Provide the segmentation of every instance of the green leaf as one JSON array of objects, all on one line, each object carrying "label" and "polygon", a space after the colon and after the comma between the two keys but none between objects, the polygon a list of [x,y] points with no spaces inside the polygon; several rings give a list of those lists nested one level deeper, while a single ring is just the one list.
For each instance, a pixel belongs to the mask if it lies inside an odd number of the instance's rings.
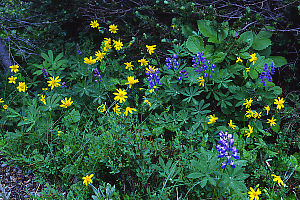
[{"label": "green leaf", "polygon": [[244,44],[244,46],[240,51],[240,52],[244,52],[246,51],[252,46],[253,42],[253,35],[252,31],[247,31],[240,35],[239,40],[238,38],[238,43],[243,44]]},{"label": "green leaf", "polygon": [[194,35],[193,34],[193,31],[191,27],[187,25],[183,25],[185,26],[182,26],[182,34],[187,37],[190,36]]},{"label": "green leaf", "polygon": [[249,74],[252,79],[257,79],[258,77],[258,72],[257,74],[256,70],[250,68],[250,70]]},{"label": "green leaf", "polygon": [[255,50],[261,50],[265,49],[269,46],[271,45],[271,40],[267,38],[258,38],[256,37],[253,43],[252,48]]},{"label": "green leaf", "polygon": [[287,64],[287,60],[283,57],[281,56],[270,56],[270,57],[274,62],[274,67],[280,67],[286,64]]},{"label": "green leaf", "polygon": [[212,59],[213,63],[219,63],[223,62],[224,58],[225,60],[226,54],[222,52],[218,52],[217,54],[213,55]]},{"label": "green leaf", "polygon": [[193,173],[192,173],[188,175],[187,174],[187,178],[189,178],[194,179],[199,178],[204,176],[204,174],[199,172],[195,172]]},{"label": "green leaf", "polygon": [[201,37],[197,36],[190,36],[187,41],[186,44],[187,49],[193,53],[196,54],[199,52],[205,51],[204,50],[204,43]]},{"label": "green leaf", "polygon": [[[209,38],[208,41],[209,42],[216,43],[220,43],[220,41],[218,39],[218,34],[217,34],[218,32],[210,25],[211,23],[211,21],[207,20],[198,20],[197,22],[199,31],[202,35]],[[224,38],[223,36],[222,38]]]}]

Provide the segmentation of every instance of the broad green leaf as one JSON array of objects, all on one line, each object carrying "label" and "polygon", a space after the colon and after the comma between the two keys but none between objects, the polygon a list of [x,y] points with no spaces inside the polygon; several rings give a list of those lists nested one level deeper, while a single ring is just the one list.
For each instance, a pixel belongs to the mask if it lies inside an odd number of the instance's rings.
[{"label": "broad green leaf", "polygon": [[204,174],[199,172],[194,172],[196,173],[192,173],[188,175],[187,174],[187,178],[189,178],[194,179],[199,178],[204,176]]},{"label": "broad green leaf", "polygon": [[261,50],[265,49],[269,46],[271,45],[271,40],[267,38],[258,38],[256,37],[253,43],[252,48],[255,50]]},{"label": "broad green leaf", "polygon": [[252,45],[253,43],[253,35],[252,31],[249,31],[242,33],[239,38],[238,41],[238,43],[245,45],[244,46],[240,51],[243,52],[247,51]]},{"label": "broad green leaf", "polygon": [[287,64],[287,60],[283,57],[281,56],[270,56],[270,57],[274,62],[274,67],[280,67],[286,64]]},{"label": "broad green leaf", "polygon": [[226,54],[222,52],[218,52],[217,54],[213,55],[212,59],[213,63],[219,63],[223,62],[224,58],[225,60]]},{"label": "broad green leaf", "polygon": [[258,78],[258,74],[255,69],[251,69],[250,67],[250,71],[249,74],[252,79],[257,79]]},{"label": "broad green leaf", "polygon": [[187,41],[186,44],[187,49],[193,53],[196,54],[199,52],[205,51],[204,50],[204,43],[201,37],[197,36],[190,36]]}]

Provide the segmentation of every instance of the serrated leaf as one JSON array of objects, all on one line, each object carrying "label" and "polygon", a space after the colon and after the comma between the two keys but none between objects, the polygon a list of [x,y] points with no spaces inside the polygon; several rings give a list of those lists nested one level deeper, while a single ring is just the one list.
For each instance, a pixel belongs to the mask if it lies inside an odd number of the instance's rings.
[{"label": "serrated leaf", "polygon": [[249,31],[242,33],[239,38],[238,41],[240,43],[242,43],[246,46],[240,50],[240,52],[244,52],[246,51],[252,46],[253,42],[253,35],[252,31]]},{"label": "serrated leaf", "polygon": [[200,52],[204,51],[204,43],[202,38],[198,36],[190,36],[186,42],[186,46],[188,50],[195,54],[198,54],[196,53]]},{"label": "serrated leaf", "polygon": [[267,48],[267,47],[271,45],[271,40],[267,38],[255,38],[254,42],[253,43],[252,48],[255,50],[262,50]]},{"label": "serrated leaf", "polygon": [[223,62],[226,56],[226,54],[222,52],[218,52],[217,54],[213,55],[212,59],[213,63],[219,63]]}]

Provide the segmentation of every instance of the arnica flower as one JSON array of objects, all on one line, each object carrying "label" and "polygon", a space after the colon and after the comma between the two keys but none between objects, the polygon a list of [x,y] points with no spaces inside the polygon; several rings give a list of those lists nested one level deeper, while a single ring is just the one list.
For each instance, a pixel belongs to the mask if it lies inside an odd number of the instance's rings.
[{"label": "arnica flower", "polygon": [[113,100],[120,101],[121,104],[124,100],[125,103],[125,99],[129,97],[126,96],[127,92],[126,93],[125,88],[124,90],[120,89],[116,89],[117,91],[117,92],[112,94],[117,95],[113,98],[115,99]]},{"label": "arnica flower", "polygon": [[250,136],[253,132],[253,126],[252,128],[249,124],[248,127],[249,131],[247,130],[245,130],[245,136],[246,134],[248,139]]},{"label": "arnica flower", "polygon": [[116,50],[121,50],[123,46],[123,43],[119,40],[121,39],[117,40],[119,41],[113,40],[114,46]]},{"label": "arnica flower", "polygon": [[17,88],[19,91],[20,92],[25,92],[28,87],[26,86],[25,82],[19,82],[19,84]]},{"label": "arnica flower", "polygon": [[214,70],[216,66],[215,64],[211,64],[209,60],[205,59],[204,54],[204,52],[200,52],[195,56],[194,56],[192,60],[193,64],[193,68],[195,68],[195,70],[194,71],[199,73],[199,75],[202,75],[203,72],[204,74],[203,73],[204,78],[206,78],[208,75],[211,79],[211,73],[212,73],[216,72]]},{"label": "arnica flower", "polygon": [[253,62],[253,66],[257,60],[256,53],[255,53],[250,55],[252,57],[248,60],[251,62]]},{"label": "arnica flower", "polygon": [[173,68],[175,69],[173,70],[177,70],[180,65],[180,64],[177,60],[178,56],[175,54],[173,54],[171,59],[170,57],[166,58],[166,66],[167,66],[169,70]]},{"label": "arnica flower", "polygon": [[[161,85],[160,79],[159,76],[159,72],[160,72],[154,65],[153,67],[149,65],[148,69],[147,67],[146,70],[146,75],[148,76],[147,81],[148,81],[150,85],[149,84],[149,89],[152,89],[154,86]],[[157,90],[157,88],[154,89]]]},{"label": "arnica flower", "polygon": [[3,109],[5,109],[5,110],[9,107],[6,105],[7,104],[3,105]]},{"label": "arnica flower", "polygon": [[16,82],[17,77],[11,76],[12,77],[8,77],[9,83],[11,83],[15,84]]},{"label": "arnica flower", "polygon": [[146,100],[148,99],[144,96],[143,95],[144,99],[144,103],[148,104],[151,108],[151,102],[150,104],[149,100]]},{"label": "arnica flower", "polygon": [[246,67],[246,72],[250,72],[250,67],[248,67],[247,69]]},{"label": "arnica flower", "polygon": [[132,66],[131,62],[127,62],[123,64],[127,65],[126,66],[125,69],[132,70],[133,70],[133,64]]},{"label": "arnica flower", "polygon": [[133,84],[137,83],[140,81],[138,79],[134,79],[134,77],[130,76],[128,77],[126,78],[128,78],[128,82],[126,83],[125,84],[125,85],[129,85],[129,88],[131,88]]},{"label": "arnica flower", "polygon": [[237,57],[236,63],[240,62],[244,62],[243,61],[240,57]]},{"label": "arnica flower", "polygon": [[249,190],[248,194],[250,198],[250,200],[259,200],[259,196],[261,193],[261,192],[258,187],[256,192],[251,186],[250,188],[250,192]]},{"label": "arnica flower", "polygon": [[253,102],[252,98],[248,99],[250,100],[246,99],[246,102],[242,104],[246,106],[246,108],[250,108],[251,106],[252,101]]},{"label": "arnica flower", "polygon": [[86,57],[85,59],[84,57],[84,63],[88,64],[89,65],[95,64],[97,60],[92,58],[92,56],[90,56],[90,59]]},{"label": "arnica flower", "polygon": [[91,21],[90,26],[93,28],[97,28],[99,26],[99,22],[98,24],[97,20],[93,20],[95,21]]},{"label": "arnica flower", "polygon": [[218,118],[219,117],[215,117],[215,114],[211,115],[210,114],[210,118],[208,124],[212,124],[216,122]]},{"label": "arnica flower", "polygon": [[278,99],[274,99],[274,104],[277,105],[277,109],[280,110],[281,108],[285,108],[284,107],[283,103],[285,102],[283,98],[278,97]]},{"label": "arnica flower", "polygon": [[45,95],[41,95],[41,97],[40,101],[44,103],[46,105]]},{"label": "arnica flower", "polygon": [[228,164],[233,168],[235,168],[234,161],[230,159],[233,158],[238,160],[239,158],[239,156],[237,155],[238,151],[239,150],[235,148],[237,147],[233,147],[234,143],[234,138],[233,140],[232,134],[228,134],[227,132],[220,131],[219,135],[220,139],[217,146],[214,147],[220,152],[218,153],[220,153],[218,157],[221,158],[225,157],[227,161],[223,162],[222,161],[221,169],[224,169],[227,165]]},{"label": "arnica flower", "polygon": [[267,81],[272,82],[272,79],[271,74],[272,76],[275,72],[275,68],[273,64],[273,62],[270,66],[271,71],[270,69],[269,71],[269,67],[265,62],[263,71],[260,75],[259,77],[261,80],[261,84],[262,82],[265,87],[265,80],[269,80]]},{"label": "arnica flower", "polygon": [[70,107],[73,102],[72,100],[71,102],[71,96],[68,100],[67,97],[65,97],[65,100],[61,100],[62,105],[61,103],[60,107],[67,108],[69,105]]},{"label": "arnica flower", "polygon": [[275,120],[273,116],[272,119],[267,119],[267,123],[269,123],[271,127],[276,125],[276,121],[275,123],[276,119]]},{"label": "arnica flower", "polygon": [[105,103],[98,107],[97,109],[98,111],[103,113],[104,111],[105,113],[106,107],[106,101]]},{"label": "arnica flower", "polygon": [[11,72],[17,73],[19,70],[18,68],[20,67],[17,65],[13,65],[8,68],[11,68]]},{"label": "arnica flower", "polygon": [[185,71],[187,70],[183,70],[179,71],[179,76],[177,80],[179,81],[183,78],[188,78],[187,74],[188,75],[189,74]]},{"label": "arnica flower", "polygon": [[60,136],[61,136],[62,131],[57,131],[57,135]]},{"label": "arnica flower", "polygon": [[141,66],[144,66],[142,65],[147,66],[148,66],[148,61],[145,59],[141,59],[137,61],[141,63]]},{"label": "arnica flower", "polygon": [[94,73],[94,77],[98,78],[94,81],[97,82],[99,81],[100,83],[102,76],[100,74],[100,73],[96,67],[93,71]]},{"label": "arnica flower", "polygon": [[88,176],[81,178],[84,180],[83,183],[84,184],[87,186],[89,184],[93,183],[91,178],[95,175],[93,174],[89,175],[86,175]]},{"label": "arnica flower", "polygon": [[234,125],[232,120],[230,120],[230,122],[228,124],[230,128],[235,129],[236,125]]},{"label": "arnica flower", "polygon": [[61,82],[61,78],[60,80],[58,75],[57,77],[53,78],[55,77],[50,77],[50,81],[46,81],[48,82],[48,86],[51,87],[51,91],[54,87],[58,87],[62,85],[58,82]]},{"label": "arnica flower", "polygon": [[156,45],[151,45],[153,46],[146,45],[147,51],[150,55],[155,52],[153,51],[156,49]]},{"label": "arnica flower", "polygon": [[126,107],[126,109],[124,113],[123,112],[123,117],[124,115],[127,116],[129,112],[130,113],[132,114],[134,110],[135,111],[137,110],[134,108]]},{"label": "arnica flower", "polygon": [[204,87],[204,83],[205,81],[203,77],[204,76],[198,77],[197,81],[198,80],[197,82],[201,83],[198,85]]},{"label": "arnica flower", "polygon": [[269,105],[267,105],[267,106],[263,108],[266,110],[268,116],[270,109]]},{"label": "arnica flower", "polygon": [[4,102],[2,97],[1,99],[0,97],[0,103],[3,103]]},{"label": "arnica flower", "polygon": [[253,111],[250,109],[249,108],[246,112],[245,116],[248,118],[251,118],[253,115]]},{"label": "arnica flower", "polygon": [[259,118],[257,119],[261,118],[261,116],[262,112],[260,112],[258,113],[257,111],[253,111],[255,112],[252,112],[252,117],[255,118]]},{"label": "arnica flower", "polygon": [[101,52],[100,50],[96,52],[95,51],[96,60],[100,62],[104,57],[106,54],[107,53]]},{"label": "arnica flower", "polygon": [[275,174],[270,175],[274,177],[273,181],[276,182],[277,181],[279,185],[281,185],[279,184],[283,185],[283,182],[280,176],[276,176]]},{"label": "arnica flower", "polygon": [[115,106],[113,109],[114,112],[119,116],[121,114],[120,110],[119,106],[120,107],[117,102]]},{"label": "arnica flower", "polygon": [[117,33],[117,32],[119,29],[118,30],[117,25],[113,24],[109,26],[109,31],[112,33]]}]

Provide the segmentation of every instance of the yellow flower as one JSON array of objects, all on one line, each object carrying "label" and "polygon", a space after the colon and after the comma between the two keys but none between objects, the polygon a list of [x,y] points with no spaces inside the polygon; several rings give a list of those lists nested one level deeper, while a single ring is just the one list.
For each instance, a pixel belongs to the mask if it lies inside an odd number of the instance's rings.
[{"label": "yellow flower", "polygon": [[100,61],[105,57],[103,56],[107,54],[103,52],[103,54],[100,50],[96,52],[95,55],[96,56],[97,56],[96,60],[100,62]]},{"label": "yellow flower", "polygon": [[273,118],[275,117],[272,117],[272,119],[268,119],[267,118],[268,122],[266,122],[270,124],[270,126],[275,126],[276,125],[275,121],[277,120]]},{"label": "yellow flower", "polygon": [[150,64],[146,69],[146,71],[152,74],[154,74],[157,69],[157,67],[156,69],[154,65],[153,68]]},{"label": "yellow flower", "polygon": [[124,115],[127,116],[129,112],[130,113],[132,114],[133,111],[137,111],[136,110],[135,108],[126,107],[126,109],[124,113],[123,112],[123,117]]},{"label": "yellow flower", "polygon": [[83,183],[84,184],[87,186],[89,184],[93,183],[91,178],[95,175],[93,174],[89,175],[91,176],[87,175],[88,176],[81,178],[84,180]]},{"label": "yellow flower", "polygon": [[274,99],[274,104],[277,105],[277,109],[280,110],[281,108],[285,108],[284,107],[283,103],[285,102],[283,98],[279,99],[281,98],[279,96],[277,101],[277,99]]},{"label": "yellow flower", "polygon": [[100,112],[105,112],[106,108],[105,109],[106,105],[106,101],[105,103],[98,107],[97,110]]},{"label": "yellow flower", "polygon": [[60,107],[67,108],[69,105],[70,107],[73,102],[72,100],[71,102],[71,96],[68,100],[67,97],[65,97],[65,100],[61,100],[62,105],[61,103]]},{"label": "yellow flower", "polygon": [[250,67],[248,67],[247,69],[246,67],[246,72],[250,72]]},{"label": "yellow flower", "polygon": [[229,124],[228,122],[229,127],[233,129],[235,129],[236,125],[234,125],[232,121],[231,119]]},{"label": "yellow flower", "polygon": [[249,125],[248,124],[249,131],[247,130],[245,130],[245,135],[247,135],[247,138],[250,137],[250,136],[253,132],[253,127],[252,127]]},{"label": "yellow flower", "polygon": [[133,70],[133,64],[132,66],[131,62],[127,62],[123,64],[127,65],[126,66],[125,69],[132,70]]},{"label": "yellow flower", "polygon": [[215,123],[218,118],[219,117],[215,117],[215,114],[211,115],[210,114],[210,118],[208,124],[212,124]]},{"label": "yellow flower", "polygon": [[197,78],[200,80],[196,81],[200,83],[199,86],[205,87],[204,86],[205,79],[204,81],[203,76]]},{"label": "yellow flower", "polygon": [[93,28],[97,28],[99,26],[99,22],[98,24],[97,20],[93,20],[95,21],[91,21],[90,26]]},{"label": "yellow flower", "polygon": [[133,84],[137,83],[140,81],[138,79],[134,79],[134,77],[130,76],[128,78],[128,82],[124,84],[127,85],[128,83],[129,87],[130,88],[131,88]]},{"label": "yellow flower", "polygon": [[146,100],[148,99],[144,96],[143,96],[145,100],[144,99],[144,103],[145,103],[149,105],[151,108],[151,102],[150,104],[149,100]]},{"label": "yellow flower", "polygon": [[153,53],[154,53],[154,51],[156,47],[156,45],[151,45],[153,46],[146,45],[147,50],[150,55]]},{"label": "yellow flower", "polygon": [[48,90],[48,88],[42,88],[43,91]]},{"label": "yellow flower", "polygon": [[41,95],[41,97],[40,101],[41,101],[46,105],[45,95]]},{"label": "yellow flower", "polygon": [[259,115],[260,114],[256,111],[254,111],[252,117],[257,118]]},{"label": "yellow flower", "polygon": [[250,109],[249,108],[246,112],[246,114],[245,114],[247,118],[249,118],[253,116],[253,111]]},{"label": "yellow flower", "polygon": [[259,112],[258,114],[258,118],[262,118],[261,117],[262,112]]},{"label": "yellow flower", "polygon": [[3,104],[3,108],[6,109],[9,107],[5,104],[4,106]]},{"label": "yellow flower", "polygon": [[148,65],[148,61],[145,59],[141,59],[137,61],[141,63],[141,66],[144,66],[142,65],[147,66]]},{"label": "yellow flower", "polygon": [[283,185],[283,182],[280,176],[277,176],[273,174],[272,175],[270,175],[274,177],[273,181],[276,182],[277,181],[279,185],[281,185],[279,184]]},{"label": "yellow flower", "polygon": [[250,199],[251,200],[259,200],[259,196],[261,193],[261,192],[258,187],[256,192],[252,187],[250,187],[250,191],[248,192]]},{"label": "yellow flower", "polygon": [[19,70],[18,68],[20,67],[17,65],[13,65],[8,68],[11,68],[11,72],[17,73]]},{"label": "yellow flower", "polygon": [[251,106],[251,104],[253,101],[251,97],[248,101],[246,98],[246,103],[242,104],[246,106],[246,108],[250,108]]},{"label": "yellow flower", "polygon": [[120,30],[116,27],[118,26],[113,24],[109,26],[109,31],[112,33],[117,33],[117,30]]},{"label": "yellow flower", "polygon": [[58,83],[62,80],[58,78],[60,77],[58,75],[57,77],[53,78],[55,77],[50,77],[50,81],[46,81],[48,82],[48,86],[51,87],[51,91],[54,87],[58,87],[62,85]]},{"label": "yellow flower", "polygon": [[266,107],[264,107],[267,112],[267,116],[269,114],[270,108],[268,104]]},{"label": "yellow flower", "polygon": [[244,62],[243,61],[240,57],[237,57],[236,63],[240,62]]},{"label": "yellow flower", "polygon": [[158,88],[156,86],[152,86],[154,87],[148,91],[152,94],[154,92],[155,88]]},{"label": "yellow flower", "polygon": [[63,131],[58,131],[58,134],[56,135],[60,136],[62,132]]},{"label": "yellow flower", "polygon": [[170,27],[174,29],[175,27],[175,25],[173,23]]},{"label": "yellow flower", "polygon": [[97,60],[92,58],[92,56],[90,56],[90,59],[86,57],[85,59],[84,57],[84,63],[89,64],[87,65],[95,64]]},{"label": "yellow flower", "polygon": [[252,58],[248,60],[251,62],[253,62],[253,66],[257,60],[256,53],[250,55],[251,57]]},{"label": "yellow flower", "polygon": [[120,107],[117,102],[116,105],[113,110],[114,110],[115,113],[119,116],[121,114],[120,110],[119,106]]},{"label": "yellow flower", "polygon": [[17,77],[12,76],[7,79],[9,79],[9,83],[11,83],[15,84],[16,83],[15,79],[16,81]]},{"label": "yellow flower", "polygon": [[121,50],[123,45],[123,43],[119,40],[121,39],[117,40],[119,41],[113,40],[114,46],[116,50]]},{"label": "yellow flower", "polygon": [[1,99],[0,97],[0,103],[3,103],[4,102],[2,97]]},{"label": "yellow flower", "polygon": [[25,92],[28,87],[25,85],[25,82],[19,82],[19,84],[17,88],[19,91],[20,92]]},{"label": "yellow flower", "polygon": [[104,38],[104,44],[106,45],[110,45],[112,40],[110,39],[112,38]]},{"label": "yellow flower", "polygon": [[125,103],[125,99],[129,97],[126,96],[127,92],[124,90],[120,89],[116,89],[117,91],[117,93],[112,93],[117,96],[114,97],[114,100],[119,101],[120,101],[121,104],[124,100]]},{"label": "yellow flower", "polygon": [[107,51],[112,48],[111,45],[111,38],[104,38],[104,42],[105,46],[104,45],[103,51]]}]

